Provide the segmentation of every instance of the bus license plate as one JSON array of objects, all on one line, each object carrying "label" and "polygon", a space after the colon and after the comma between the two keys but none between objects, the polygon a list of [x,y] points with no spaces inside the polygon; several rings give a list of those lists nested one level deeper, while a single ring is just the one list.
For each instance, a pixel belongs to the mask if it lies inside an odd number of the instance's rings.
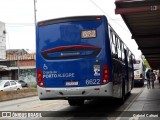
[{"label": "bus license plate", "polygon": [[69,82],[66,82],[66,86],[77,86],[78,85],[78,81],[73,81]]}]

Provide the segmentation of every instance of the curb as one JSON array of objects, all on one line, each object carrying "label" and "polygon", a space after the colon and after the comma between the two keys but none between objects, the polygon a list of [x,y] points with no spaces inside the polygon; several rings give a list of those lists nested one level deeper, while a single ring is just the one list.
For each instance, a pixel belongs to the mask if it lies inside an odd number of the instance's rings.
[{"label": "curb", "polygon": [[10,100],[18,99],[28,97],[35,96],[39,95],[37,93],[37,89],[33,88],[29,89],[24,89],[12,91],[3,91],[1,92],[0,90],[0,102]]}]

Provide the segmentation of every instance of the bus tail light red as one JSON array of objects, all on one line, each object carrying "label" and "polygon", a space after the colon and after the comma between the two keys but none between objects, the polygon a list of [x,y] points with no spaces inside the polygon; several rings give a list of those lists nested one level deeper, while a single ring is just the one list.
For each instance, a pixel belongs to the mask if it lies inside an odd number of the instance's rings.
[{"label": "bus tail light red", "polygon": [[102,79],[101,84],[103,85],[108,83],[109,81],[109,70],[107,66],[108,65],[103,65],[102,68]]},{"label": "bus tail light red", "polygon": [[37,74],[37,82],[38,86],[43,87],[45,87],[44,84],[43,76],[42,69],[38,69]]}]

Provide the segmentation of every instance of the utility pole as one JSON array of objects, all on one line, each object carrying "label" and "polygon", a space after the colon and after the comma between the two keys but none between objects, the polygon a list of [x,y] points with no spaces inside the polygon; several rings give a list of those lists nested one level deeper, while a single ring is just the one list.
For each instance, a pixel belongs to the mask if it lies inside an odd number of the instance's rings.
[{"label": "utility pole", "polygon": [[36,20],[37,22],[36,17],[36,2],[38,1],[34,0],[33,0],[34,2],[34,18],[35,28],[36,30]]},{"label": "utility pole", "polygon": [[33,0],[34,2],[34,17],[35,29],[35,43],[36,41],[36,21],[37,23],[36,13],[37,9],[36,11],[36,4],[37,0]]}]

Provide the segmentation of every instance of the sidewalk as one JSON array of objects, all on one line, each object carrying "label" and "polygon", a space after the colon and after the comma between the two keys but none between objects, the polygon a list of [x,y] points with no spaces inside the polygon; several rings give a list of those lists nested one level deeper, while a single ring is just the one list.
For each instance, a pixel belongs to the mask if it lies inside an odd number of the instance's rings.
[{"label": "sidewalk", "polygon": [[[122,117],[121,120],[160,120],[160,89],[159,82],[157,79],[155,82],[155,87],[153,90],[152,88],[148,89],[146,85],[143,91],[136,99],[130,107],[125,111],[133,111],[132,113],[134,114],[135,112],[136,116],[135,118],[135,116],[128,118],[126,118]],[[147,113],[150,112],[149,114]],[[149,116],[150,115],[152,116]]]},{"label": "sidewalk", "polygon": [[160,81],[156,80],[155,83],[155,87],[153,90],[152,88],[148,89],[146,85],[144,89],[144,90],[138,97],[132,105],[128,110],[131,111],[160,111],[160,87],[158,82]]}]

